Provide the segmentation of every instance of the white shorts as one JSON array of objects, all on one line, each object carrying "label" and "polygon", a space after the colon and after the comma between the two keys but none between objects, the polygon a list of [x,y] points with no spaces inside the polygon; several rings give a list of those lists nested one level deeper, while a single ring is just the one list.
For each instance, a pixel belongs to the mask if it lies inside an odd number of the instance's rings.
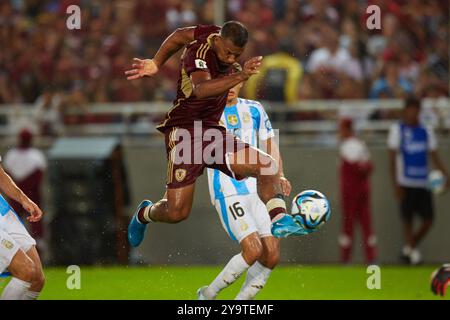
[{"label": "white shorts", "polygon": [[34,239],[30,235],[14,211],[10,210],[4,215],[0,215],[0,273],[4,271],[8,267],[18,250],[21,249],[25,252],[29,251],[36,243]]},{"label": "white shorts", "polygon": [[260,199],[257,194],[251,194],[247,195],[235,195],[215,200],[215,206],[221,220],[223,227],[233,241],[234,240],[240,242],[246,237],[252,233],[257,232],[261,238],[262,237],[272,236],[271,229],[271,220],[265,205]]}]

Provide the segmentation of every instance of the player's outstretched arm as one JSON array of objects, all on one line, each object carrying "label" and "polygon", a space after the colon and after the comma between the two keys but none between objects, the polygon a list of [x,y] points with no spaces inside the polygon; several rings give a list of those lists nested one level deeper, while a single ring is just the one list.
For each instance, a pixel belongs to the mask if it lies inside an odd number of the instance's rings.
[{"label": "player's outstretched arm", "polygon": [[26,211],[30,213],[30,217],[26,218],[31,222],[35,222],[40,220],[43,214],[40,208],[20,190],[8,174],[4,170],[0,165],[0,187],[1,191],[9,197],[21,204]]},{"label": "player's outstretched arm", "polygon": [[145,76],[152,76],[157,73],[160,67],[173,55],[186,45],[193,41],[194,41],[194,31],[196,27],[191,27],[179,28],[166,38],[153,58],[154,59],[142,59],[134,58],[134,62],[132,65],[132,69],[125,72],[128,80],[132,80],[141,78]]},{"label": "player's outstretched arm", "polygon": [[250,59],[245,63],[242,71],[224,77],[213,79],[211,79],[210,73],[206,71],[196,71],[191,74],[191,80],[193,89],[193,93],[196,97],[201,99],[216,96],[224,93],[239,83],[247,80],[251,76],[258,73],[261,65],[262,57],[258,56]]}]

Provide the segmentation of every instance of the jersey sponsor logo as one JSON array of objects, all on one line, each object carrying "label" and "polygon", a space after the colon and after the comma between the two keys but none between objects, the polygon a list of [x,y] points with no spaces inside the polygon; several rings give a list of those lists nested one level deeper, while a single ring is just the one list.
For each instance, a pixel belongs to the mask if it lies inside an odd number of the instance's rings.
[{"label": "jersey sponsor logo", "polygon": [[419,153],[423,153],[427,151],[427,146],[426,142],[425,142],[406,141],[405,140],[404,148],[406,153],[411,154]]},{"label": "jersey sponsor logo", "polygon": [[244,220],[240,219],[239,221],[240,229],[242,232],[246,231],[249,227],[247,223]]},{"label": "jersey sponsor logo", "polygon": [[195,66],[200,69],[207,69],[207,65],[205,61],[201,59],[196,59],[195,62]]},{"label": "jersey sponsor logo", "polygon": [[246,123],[250,122],[251,118],[249,113],[248,112],[244,112],[243,115],[243,119],[244,123]]},{"label": "jersey sponsor logo", "polygon": [[236,115],[232,114],[231,114],[227,116],[227,120],[228,124],[232,125],[233,126],[237,125],[238,123],[238,119]]},{"label": "jersey sponsor logo", "polygon": [[405,128],[403,132],[404,139],[408,141],[410,141],[414,139],[414,132],[413,130],[409,128]]},{"label": "jersey sponsor logo", "polygon": [[4,239],[1,240],[1,245],[5,247],[6,249],[11,250],[14,246],[14,245],[11,241]]},{"label": "jersey sponsor logo", "polygon": [[175,177],[178,182],[182,182],[185,179],[187,171],[184,169],[177,169],[175,172]]},{"label": "jersey sponsor logo", "polygon": [[408,128],[407,127],[404,131],[404,151],[409,154],[422,153],[427,151],[427,145],[426,141],[419,140],[415,140],[413,131]]}]

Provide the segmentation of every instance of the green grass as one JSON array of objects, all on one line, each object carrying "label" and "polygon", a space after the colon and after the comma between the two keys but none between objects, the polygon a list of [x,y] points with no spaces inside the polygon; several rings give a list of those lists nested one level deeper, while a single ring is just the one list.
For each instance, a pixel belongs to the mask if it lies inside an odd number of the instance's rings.
[{"label": "green grass", "polygon": [[[433,295],[430,289],[429,280],[431,273],[438,266],[405,267],[393,266],[381,266],[381,289],[369,290],[366,285],[367,278],[371,275],[366,273],[366,268],[361,266],[336,266],[322,265],[318,266],[308,265],[306,266],[280,266],[272,274],[266,286],[256,298],[261,299],[375,299],[442,299]],[[81,267],[81,290],[69,290],[66,286],[68,275],[65,269],[57,268],[49,268],[45,269],[47,281],[40,298],[47,299],[196,299],[196,291],[199,287],[209,283],[217,274],[220,270],[221,266],[163,267],[155,266],[151,267],[115,267],[105,268]],[[243,276],[239,281],[223,291],[218,298],[223,299],[233,299],[237,293],[243,280]],[[7,279],[0,279],[0,291],[7,282]]]}]

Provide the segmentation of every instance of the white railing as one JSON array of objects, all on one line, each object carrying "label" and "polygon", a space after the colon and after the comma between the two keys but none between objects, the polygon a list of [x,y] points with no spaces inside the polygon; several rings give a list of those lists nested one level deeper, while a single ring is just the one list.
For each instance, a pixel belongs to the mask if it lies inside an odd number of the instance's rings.
[{"label": "white railing", "polygon": [[[315,100],[301,101],[290,105],[272,102],[262,102],[266,109],[273,117],[273,126],[289,133],[315,133],[334,132],[336,128],[336,119],[343,116],[355,118],[357,130],[380,131],[386,131],[399,115],[399,111],[403,105],[403,100],[391,99],[384,100]],[[70,108],[64,111],[65,116],[85,115],[94,116],[110,115],[120,120],[115,122],[105,123],[84,123],[61,126],[65,134],[88,135],[143,135],[156,133],[156,124],[154,119],[162,118],[171,106],[171,102],[140,102],[138,103],[120,103],[92,104],[84,108]],[[26,104],[5,104],[0,106],[0,135],[5,136],[16,134],[17,128],[26,125],[36,126],[36,109],[34,105]],[[422,99],[422,117],[424,121],[438,129],[450,129],[450,99],[445,98],[441,99]],[[302,120],[302,116],[309,113],[319,114],[319,120]],[[372,119],[375,112],[384,114],[378,119]],[[294,116],[301,119],[293,121]]]}]

